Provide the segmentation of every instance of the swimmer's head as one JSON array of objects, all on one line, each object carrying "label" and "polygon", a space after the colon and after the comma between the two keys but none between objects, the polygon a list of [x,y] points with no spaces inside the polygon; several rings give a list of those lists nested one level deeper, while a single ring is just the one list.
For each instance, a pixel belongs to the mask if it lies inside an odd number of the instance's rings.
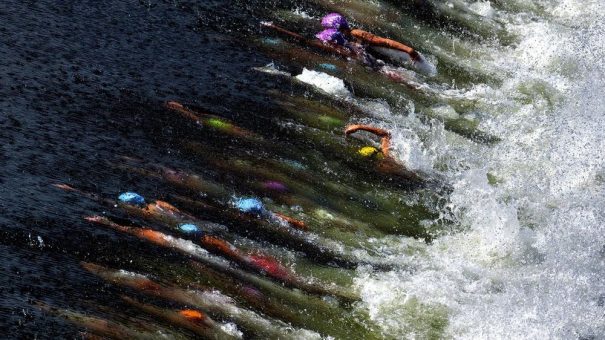
[{"label": "swimmer's head", "polygon": [[349,29],[349,26],[347,21],[345,17],[342,15],[338,13],[331,13],[323,17],[321,23],[324,28],[329,29],[334,29],[338,30],[345,29]]},{"label": "swimmer's head", "polygon": [[366,158],[382,159],[385,157],[384,156],[381,151],[380,151],[376,148],[372,146],[367,146],[363,147],[358,150],[358,154]]},{"label": "swimmer's head", "polygon": [[185,224],[180,224],[178,227],[179,230],[185,234],[199,236],[203,236],[203,232],[200,227],[194,224],[188,223],[183,223]]},{"label": "swimmer's head", "polygon": [[240,198],[235,200],[234,204],[235,208],[245,213],[250,213],[262,215],[265,211],[264,205],[259,199],[255,198]]},{"label": "swimmer's head", "polygon": [[347,42],[344,36],[341,32],[336,29],[326,29],[315,35],[317,38],[323,42],[328,43],[334,43],[338,45],[343,45]]},{"label": "swimmer's head", "polygon": [[120,194],[118,198],[118,200],[122,203],[130,205],[135,205],[139,206],[145,204],[145,201],[144,197],[136,193],[132,192],[125,192],[121,194]]}]

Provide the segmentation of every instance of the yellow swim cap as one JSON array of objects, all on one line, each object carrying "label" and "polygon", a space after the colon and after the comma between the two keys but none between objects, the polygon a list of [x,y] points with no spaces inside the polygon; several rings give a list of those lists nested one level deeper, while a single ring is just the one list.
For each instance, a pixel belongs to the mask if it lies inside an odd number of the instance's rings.
[{"label": "yellow swim cap", "polygon": [[361,156],[366,157],[379,158],[383,158],[383,156],[381,152],[376,148],[372,146],[366,146],[359,149],[358,152]]}]

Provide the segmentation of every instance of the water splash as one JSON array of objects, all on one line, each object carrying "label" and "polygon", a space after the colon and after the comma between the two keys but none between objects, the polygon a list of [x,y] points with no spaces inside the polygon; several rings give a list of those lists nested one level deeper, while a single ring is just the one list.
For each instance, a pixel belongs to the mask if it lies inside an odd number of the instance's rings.
[{"label": "water splash", "polygon": [[[516,48],[493,49],[491,53],[510,76],[499,88],[487,89],[481,102],[486,106],[495,101],[499,104],[489,110],[494,115],[485,123],[505,137],[496,147],[476,149],[458,149],[454,155],[466,164],[464,170],[453,168],[446,172],[455,182],[448,210],[460,223],[459,229],[410,254],[394,256],[389,260],[409,264],[413,269],[377,274],[361,270],[357,282],[371,315],[388,334],[421,338],[427,335],[427,329],[439,330],[434,315],[409,321],[404,311],[410,299],[416,299],[433,313],[446,313],[448,325],[444,333],[455,338],[600,338],[605,336],[602,298],[605,291],[605,257],[602,252],[605,242],[603,173],[605,158],[601,151],[605,145],[605,109],[602,49],[604,31],[601,4],[592,1],[589,5],[569,0],[554,4],[547,10],[553,17],[526,24],[520,15],[508,24],[508,29],[522,36]],[[496,186],[488,180],[488,172],[502,180]],[[403,239],[389,247],[407,248],[408,241]],[[475,3],[469,7],[479,9]]]}]

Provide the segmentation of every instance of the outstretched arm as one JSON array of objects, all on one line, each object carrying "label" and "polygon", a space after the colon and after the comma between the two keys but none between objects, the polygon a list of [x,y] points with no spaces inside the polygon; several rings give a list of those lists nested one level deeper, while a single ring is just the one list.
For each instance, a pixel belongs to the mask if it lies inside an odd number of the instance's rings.
[{"label": "outstretched arm", "polygon": [[350,57],[354,57],[354,54],[349,51],[349,50],[339,46],[329,44],[325,44],[319,40],[309,39],[306,38],[301,35],[283,28],[270,22],[261,22],[261,26],[265,27],[270,28],[276,31],[292,38],[302,44],[319,49],[342,56],[346,58]]},{"label": "outstretched arm", "polygon": [[389,157],[389,151],[390,147],[391,135],[387,130],[382,129],[367,125],[348,125],[345,130],[345,135],[347,136],[361,130],[369,132],[376,135],[381,138],[381,150],[385,157]]},{"label": "outstretched arm", "polygon": [[352,36],[369,44],[375,46],[384,47],[402,51],[410,55],[411,59],[415,61],[419,59],[419,55],[413,48],[403,44],[391,39],[384,38],[362,30],[354,29],[349,32]]}]

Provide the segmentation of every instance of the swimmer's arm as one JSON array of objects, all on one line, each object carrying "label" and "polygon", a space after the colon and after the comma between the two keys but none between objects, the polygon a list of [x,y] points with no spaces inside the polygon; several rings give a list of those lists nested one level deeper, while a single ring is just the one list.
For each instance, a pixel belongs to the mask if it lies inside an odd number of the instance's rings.
[{"label": "swimmer's arm", "polygon": [[354,56],[350,51],[343,47],[332,44],[325,44],[319,40],[312,39],[308,39],[294,32],[285,29],[270,22],[261,22],[261,25],[275,30],[292,38],[303,44],[320,49],[328,52],[337,54],[341,55],[345,57],[352,57]]},{"label": "swimmer's arm", "polygon": [[409,54],[413,61],[419,59],[419,54],[412,48],[408,46],[391,39],[383,38],[362,30],[354,29],[349,32],[352,36],[369,44],[373,46],[384,47],[393,49],[401,51]]},{"label": "swimmer's arm", "polygon": [[318,39],[316,40],[311,40],[309,43],[310,46],[313,46],[324,50],[328,52],[336,54],[342,56],[346,58],[355,57],[355,55],[349,50],[341,46],[337,45],[333,43],[323,43]]},{"label": "swimmer's arm", "polygon": [[349,135],[361,130],[369,132],[376,135],[381,138],[381,150],[385,157],[389,157],[389,153],[391,141],[391,134],[386,130],[374,127],[367,125],[349,125],[345,130],[345,135]]},{"label": "swimmer's arm", "polygon": [[345,133],[347,136],[356,132],[360,130],[366,131],[374,134],[378,136],[383,138],[386,137],[390,137],[390,133],[386,130],[367,125],[350,125],[345,129]]}]

